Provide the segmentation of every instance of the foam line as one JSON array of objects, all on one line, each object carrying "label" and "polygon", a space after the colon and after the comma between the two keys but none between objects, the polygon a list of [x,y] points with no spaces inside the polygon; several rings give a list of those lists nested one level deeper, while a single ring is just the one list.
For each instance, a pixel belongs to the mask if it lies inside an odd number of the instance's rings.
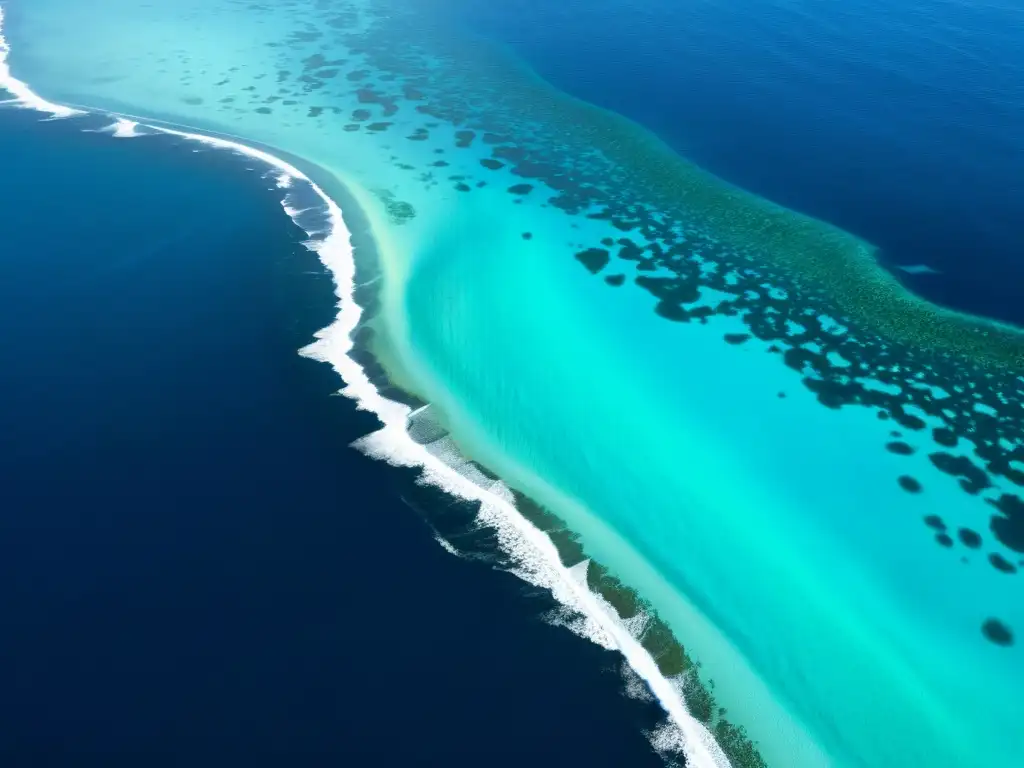
[{"label": "foam line", "polygon": [[122,118],[118,118],[110,128],[112,135],[116,138],[132,138],[145,135],[138,131],[138,122]]},{"label": "foam line", "polygon": [[114,122],[101,128],[95,129],[83,129],[87,132],[104,133],[112,135],[115,138],[134,138],[147,135],[139,129],[139,125],[136,121],[123,118],[116,118]]},{"label": "foam line", "polygon": [[84,114],[83,111],[50,102],[38,96],[23,82],[13,77],[7,62],[10,50],[9,46],[3,34],[4,18],[4,8],[0,4],[0,88],[10,93],[14,97],[0,103],[31,109],[49,114],[53,118],[62,118]]},{"label": "foam line", "polygon": [[[436,455],[412,439],[406,428],[411,408],[382,396],[362,368],[350,355],[354,345],[351,339],[363,312],[354,300],[355,265],[350,233],[337,203],[297,167],[262,150],[232,140],[146,123],[146,130],[167,134],[249,157],[270,167],[278,187],[287,191],[297,182],[306,183],[325,204],[327,227],[322,231],[306,231],[310,238],[305,244],[333,275],[338,313],[333,323],[315,334],[316,340],[299,351],[301,355],[330,364],[346,384],[339,392],[356,402],[358,408],[374,413],[383,424],[382,428],[358,441],[361,450],[392,465],[417,468],[421,471],[420,482],[438,487],[456,498],[480,503],[479,521],[495,529],[502,547],[517,565],[516,574],[533,584],[547,588],[564,607],[580,614],[585,627],[572,627],[598,644],[621,652],[631,669],[645,682],[666,713],[669,723],[654,733],[654,747],[683,754],[692,768],[730,768],[730,763],[708,729],[689,714],[679,686],[662,675],[651,655],[602,597],[588,589],[585,562],[566,569],[552,541],[516,510],[512,493],[502,482],[491,482],[481,474],[467,471],[468,462],[456,453]],[[3,8],[0,4],[0,86],[13,94],[12,104],[50,114],[54,118],[88,114],[82,110],[48,102],[12,76],[6,63],[9,47],[3,36]],[[139,122],[124,115],[108,113],[115,121],[113,135],[135,135]],[[304,211],[291,207],[287,193],[281,206],[294,221]]]}]

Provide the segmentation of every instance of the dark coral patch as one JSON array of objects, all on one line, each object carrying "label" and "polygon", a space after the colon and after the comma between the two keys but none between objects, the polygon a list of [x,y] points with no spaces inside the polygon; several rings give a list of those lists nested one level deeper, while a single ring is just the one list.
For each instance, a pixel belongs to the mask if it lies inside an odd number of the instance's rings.
[{"label": "dark coral patch", "polygon": [[533,190],[533,185],[529,184],[515,184],[517,185],[510,186],[507,191],[512,194],[521,195],[529,194]]},{"label": "dark coral patch", "polygon": [[687,322],[692,319],[690,314],[678,304],[664,299],[661,299],[655,306],[655,313],[664,318],[676,322]]},{"label": "dark coral patch", "polygon": [[964,456],[956,456],[943,452],[937,452],[929,455],[929,460],[941,471],[953,476],[960,477],[960,486],[969,493],[976,494],[992,485],[988,475]]},{"label": "dark coral patch", "polygon": [[902,441],[892,441],[886,444],[886,449],[892,453],[900,455],[910,455],[914,453],[914,448]]},{"label": "dark coral patch", "polygon": [[624,237],[617,240],[618,244],[622,247],[618,254],[619,258],[632,261],[641,261],[644,257],[643,250],[638,245],[628,238]]},{"label": "dark coral patch", "polygon": [[902,489],[910,493],[918,493],[922,491],[922,486],[920,482],[911,476],[903,475],[898,478],[898,483]]},{"label": "dark coral patch", "polygon": [[504,167],[504,163],[490,158],[484,158],[479,161],[482,166],[491,170],[497,170]]},{"label": "dark coral patch", "polygon": [[935,536],[937,542],[942,546],[946,548],[949,548],[953,546],[953,540],[948,534],[944,533],[940,533]]},{"label": "dark coral patch", "polygon": [[455,185],[455,189],[461,192],[467,192],[471,191],[471,187],[466,184],[462,182],[460,182]]},{"label": "dark coral patch", "polygon": [[606,238],[602,238],[601,243],[607,247],[613,246],[615,242],[612,238],[608,237],[604,237]]},{"label": "dark coral patch", "polygon": [[1024,502],[1018,496],[1010,494],[1003,494],[997,500],[988,502],[1001,511],[1002,515],[993,515],[990,521],[990,527],[995,536],[1004,546],[1018,553],[1024,552]]},{"label": "dark coral patch", "polygon": [[594,248],[590,248],[575,254],[575,258],[581,262],[592,274],[597,274],[609,263],[610,257],[608,250]]},{"label": "dark coral patch", "polygon": [[367,125],[367,130],[375,132],[381,132],[386,130],[393,124],[389,122],[375,122]]},{"label": "dark coral patch", "polygon": [[967,528],[960,528],[958,532],[958,537],[963,544],[969,548],[974,549],[980,548],[982,541],[981,536],[976,532]]},{"label": "dark coral patch", "polygon": [[982,624],[982,631],[985,637],[991,642],[997,645],[1004,646],[1011,646],[1014,642],[1013,634],[1009,627],[997,619],[989,618]]},{"label": "dark coral patch", "polygon": [[365,104],[376,104],[381,106],[385,117],[393,116],[398,110],[395,100],[389,97],[382,96],[370,88],[361,88],[356,91],[357,97],[359,102]]},{"label": "dark coral patch", "polygon": [[901,413],[894,414],[894,417],[898,423],[909,429],[916,430],[923,430],[927,425],[925,421],[919,417],[911,414]]},{"label": "dark coral patch", "polygon": [[400,200],[396,200],[389,194],[384,197],[385,207],[389,217],[395,224],[402,224],[416,217],[416,212],[414,208],[410,203]]},{"label": "dark coral patch", "polygon": [[[697,301],[700,295],[698,287],[675,278],[667,278],[640,276],[635,279],[636,284],[646,290],[666,304],[675,304],[678,311],[673,313],[688,318],[689,314],[678,305]],[[620,251],[620,257],[625,258]]]},{"label": "dark coral patch", "polygon": [[531,232],[523,232],[522,235],[522,239],[526,240],[530,240],[533,236]]},{"label": "dark coral patch", "polygon": [[1017,568],[998,553],[991,553],[988,559],[992,566],[1003,573],[1011,574],[1016,573]]},{"label": "dark coral patch", "polygon": [[610,275],[605,277],[605,281],[608,285],[616,287],[623,285],[625,281],[625,275],[621,274]]},{"label": "dark coral patch", "polygon": [[892,405],[889,410],[889,417],[905,428],[911,430],[921,430],[927,425],[920,417],[906,413],[902,403],[897,402]]},{"label": "dark coral patch", "polygon": [[475,137],[475,132],[468,130],[460,130],[455,133],[456,145],[459,148],[466,148],[470,147]]},{"label": "dark coral patch", "polygon": [[[820,404],[833,409],[839,409],[848,403],[846,386],[838,383],[825,380],[820,380],[811,376],[804,376],[802,382],[806,388],[815,393]],[[793,353],[791,349],[783,353],[783,359],[786,364],[799,372],[803,372],[803,368],[805,364],[817,371],[818,369],[813,365],[815,358],[799,352]]]},{"label": "dark coral patch", "polygon": [[525,156],[525,151],[518,147],[498,146],[492,152],[492,156],[506,160],[512,163],[519,163]]},{"label": "dark coral patch", "polygon": [[1001,461],[997,460],[989,463],[989,467],[990,471],[996,471],[1002,474],[1009,480],[1016,485],[1020,486],[1024,486],[1024,472],[1010,466],[1004,459]]},{"label": "dark coral patch", "polygon": [[729,344],[734,345],[738,345],[748,341],[751,337],[751,335],[746,333],[729,333],[724,335],[724,340]]},{"label": "dark coral patch", "polygon": [[946,447],[954,447],[958,444],[958,439],[955,433],[950,429],[942,427],[938,427],[933,430],[933,437],[936,443]]},{"label": "dark coral patch", "polygon": [[941,531],[945,531],[947,527],[941,518],[937,515],[932,514],[924,517],[925,524],[934,529]]}]

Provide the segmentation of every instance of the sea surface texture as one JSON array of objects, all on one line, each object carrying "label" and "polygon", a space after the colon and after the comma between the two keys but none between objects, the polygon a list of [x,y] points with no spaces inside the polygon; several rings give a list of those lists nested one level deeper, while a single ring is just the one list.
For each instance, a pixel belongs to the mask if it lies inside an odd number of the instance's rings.
[{"label": "sea surface texture", "polygon": [[[705,143],[706,169],[690,161],[683,126],[672,130],[590,85],[592,104],[569,93],[581,79],[551,51],[531,70],[528,33],[517,34],[487,7],[397,0],[232,1],[8,0],[5,24],[13,73],[47,99],[184,125],[283,151],[360,208],[370,225],[377,291],[363,337],[393,383],[429,404],[411,419],[411,434],[426,445],[447,432],[460,450],[509,485],[556,541],[566,565],[576,565],[637,636],[667,626],[674,643],[646,643],[688,710],[674,715],[686,760],[695,765],[986,767],[1024,765],[1019,693],[1024,679],[1024,500],[1024,337],[1013,325],[957,310],[984,311],[980,299],[936,303],[909,289],[937,266],[927,253],[880,253],[872,230],[830,214],[840,203],[800,206],[815,164],[802,166],[803,188],[771,199],[779,168],[737,179],[745,147],[733,144],[729,163]],[[976,44],[956,31],[970,21],[923,3],[906,3],[890,28],[911,30],[921,50],[945,52],[898,73],[907,89],[936,61],[978,58],[997,75],[979,91],[995,125],[1020,125],[1019,63],[1010,45]],[[793,67],[851,27],[846,6],[797,2],[748,13],[751,37],[769,12],[786,21]],[[736,17],[699,3],[689,16],[679,10],[647,23],[685,43]],[[521,18],[573,37],[572,17],[518,3]],[[970,12],[998,31],[1019,22],[1019,12],[987,6]],[[988,141],[996,169],[1020,165],[1020,132],[1010,145]],[[996,199],[990,235],[1013,213],[994,181],[977,195]],[[731,59],[735,79],[767,77],[752,54],[748,63]],[[866,32],[856,56],[867,66],[877,55]],[[891,207],[893,190],[879,178],[877,205]],[[860,12],[884,25],[888,5]],[[690,93],[679,87],[665,101],[686,106]],[[644,46],[642,25],[633,27],[633,46]],[[912,197],[925,175],[899,192]],[[1013,321],[1013,306],[990,314]],[[605,3],[620,15],[627,3]]]}]

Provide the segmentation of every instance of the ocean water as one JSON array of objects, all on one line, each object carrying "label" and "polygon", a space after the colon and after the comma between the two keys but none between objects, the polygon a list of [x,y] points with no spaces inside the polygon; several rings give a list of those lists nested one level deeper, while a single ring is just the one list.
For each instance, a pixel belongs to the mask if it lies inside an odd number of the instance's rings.
[{"label": "ocean water", "polygon": [[[915,291],[944,305],[1022,324],[1019,288],[1024,277],[1016,225],[1024,213],[1019,187],[1024,168],[1018,137],[1024,126],[1024,101],[1020,97],[1022,58],[1019,50],[1024,11],[1016,2],[831,2],[819,7],[803,2],[733,3],[648,1],[638,5],[617,1],[544,4],[523,0],[501,3],[456,0],[448,5],[469,26],[510,46],[549,81],[581,98],[629,116],[651,129],[688,158],[744,188],[842,227],[879,247],[882,263]],[[921,265],[934,270],[913,274],[899,269]]]},{"label": "ocean water", "polygon": [[336,392],[340,383],[331,368],[297,354],[335,315],[333,281],[280,205],[282,192],[260,163],[172,136],[113,139],[105,115],[44,122],[36,111],[1,109],[0,318],[6,331],[0,346],[0,546],[3,694],[0,698],[0,756],[6,765],[220,765],[225,758],[257,765],[381,764],[393,760],[435,760],[451,765],[515,765],[532,756],[610,764],[662,765],[643,733],[658,724],[658,704],[626,697],[618,657],[541,619],[558,605],[507,573],[445,553],[418,510],[452,503],[415,486],[411,473],[371,460],[347,445],[380,425]]},{"label": "ocean water", "polygon": [[[679,752],[693,765],[871,766],[1020,764],[1024,749],[1016,702],[1024,665],[1017,637],[1024,623],[1019,591],[1024,515],[1024,345],[1017,329],[958,309],[1016,321],[1012,182],[1019,152],[1012,8],[902,5],[895,9],[788,3],[749,9],[607,3],[580,9],[377,1],[183,2],[167,8],[120,0],[83,6],[61,0],[10,1],[5,22],[13,71],[45,98],[226,135],[286,153],[369,229],[355,247],[355,262],[377,270],[363,334],[391,381],[429,404],[408,419],[417,454],[389,429],[358,443],[372,457],[425,466],[427,480],[485,501],[481,516],[530,577],[587,614],[577,631],[623,652],[666,708]],[[495,516],[513,499],[594,592],[582,594],[549,557],[539,566],[517,549],[537,531]],[[361,379],[326,338],[313,354],[334,364],[352,389]],[[404,414],[363,397],[391,429]]]}]

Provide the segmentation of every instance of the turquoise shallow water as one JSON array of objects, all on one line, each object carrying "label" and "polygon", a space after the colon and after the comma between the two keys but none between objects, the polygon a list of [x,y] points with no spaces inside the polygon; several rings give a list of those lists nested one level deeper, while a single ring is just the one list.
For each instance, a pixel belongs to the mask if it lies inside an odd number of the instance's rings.
[{"label": "turquoise shallow water", "polygon": [[1024,672],[1019,635],[1024,625],[1017,570],[1024,543],[1018,487],[1024,480],[1019,343],[1004,329],[983,330],[922,306],[872,270],[870,247],[846,234],[730,188],[681,163],[640,129],[560,95],[485,43],[467,37],[409,2],[185,2],[166,7],[121,0],[84,5],[60,0],[10,0],[5,24],[14,72],[47,98],[181,122],[278,147],[324,169],[346,185],[371,220],[383,270],[381,327],[396,374],[439,411],[464,451],[555,512],[580,538],[586,552],[649,602],[678,638],[732,722],[745,727],[769,766],[1018,765],[1024,758],[1016,697]]}]

